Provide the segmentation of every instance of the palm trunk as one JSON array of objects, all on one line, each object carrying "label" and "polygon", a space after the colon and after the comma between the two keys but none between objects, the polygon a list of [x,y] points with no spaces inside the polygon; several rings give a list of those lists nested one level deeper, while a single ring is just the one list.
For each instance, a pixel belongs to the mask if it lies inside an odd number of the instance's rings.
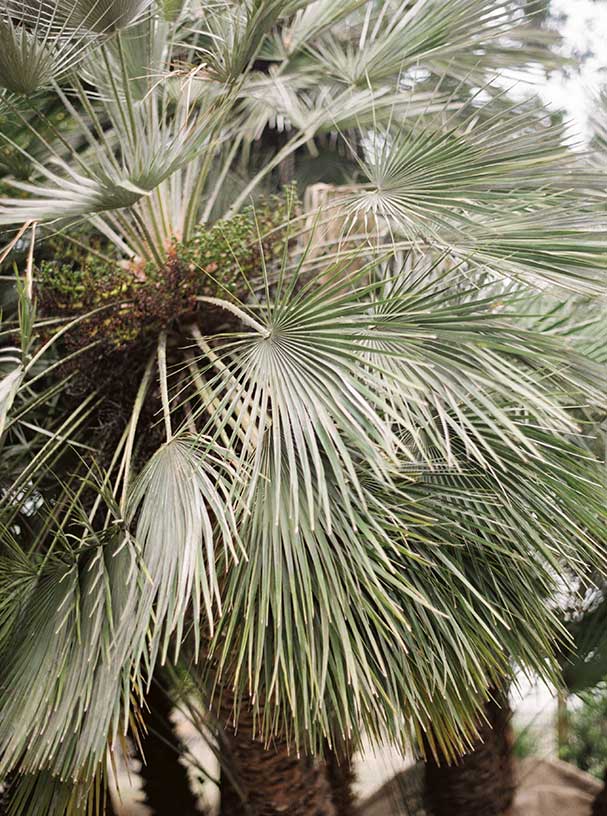
[{"label": "palm trunk", "polygon": [[335,816],[355,816],[356,811],[355,798],[353,788],[355,777],[354,769],[350,756],[346,754],[339,754],[334,751],[329,751],[327,755],[327,772],[331,789],[333,802],[335,809]]},{"label": "palm trunk", "polygon": [[426,803],[433,816],[503,816],[509,812],[514,796],[514,780],[511,729],[510,725],[511,713],[507,695],[493,692],[493,700],[485,706],[486,721],[480,725],[480,737],[473,749],[456,764],[438,763],[432,759],[428,760],[426,767]]},{"label": "palm trunk", "polygon": [[147,698],[150,714],[147,720],[148,734],[141,740],[145,760],[140,773],[147,803],[155,816],[171,816],[175,814],[182,816],[200,816],[196,800],[191,789],[186,769],[179,760],[180,746],[170,718],[173,706],[162,682],[162,676],[157,676],[153,681]]},{"label": "palm trunk", "polygon": [[605,783],[602,789],[594,801],[591,816],[607,816],[607,769],[605,775]]},{"label": "palm trunk", "polygon": [[[111,794],[108,789],[107,793],[107,797],[105,803],[105,807],[104,816],[117,816],[116,808],[115,808]],[[4,816],[1,814],[0,812],[0,816]]]},{"label": "palm trunk", "polygon": [[221,740],[225,767],[229,768],[231,779],[226,772],[222,773],[221,790],[221,816],[277,816],[287,814],[291,816],[339,816],[333,802],[327,764],[315,758],[297,755],[283,740],[275,739],[267,748],[259,739],[254,738],[253,719],[247,712],[241,711],[236,733],[230,726],[224,729]]}]

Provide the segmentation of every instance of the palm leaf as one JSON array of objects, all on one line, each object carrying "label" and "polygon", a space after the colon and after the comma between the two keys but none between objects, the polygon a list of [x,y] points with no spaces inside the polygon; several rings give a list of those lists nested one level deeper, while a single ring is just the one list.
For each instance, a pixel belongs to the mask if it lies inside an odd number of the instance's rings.
[{"label": "palm leaf", "polygon": [[46,816],[50,813],[61,813],[67,816],[81,816],[82,812],[95,816],[101,816],[105,813],[106,793],[104,789],[104,774],[100,772],[92,783],[82,783],[75,785],[60,780],[48,774],[25,775],[16,780],[10,787],[10,803],[7,810],[7,816],[18,816],[26,812],[32,816]]},{"label": "palm leaf", "polygon": [[[129,519],[136,519],[136,537],[150,582],[149,592],[150,614],[153,602],[157,623],[151,636],[152,664],[160,648],[164,663],[171,637],[175,636],[177,644],[181,643],[190,606],[192,624],[196,633],[196,649],[200,641],[200,620],[205,613],[209,629],[213,629],[215,603],[221,608],[219,583],[216,568],[218,541],[222,542],[224,555],[238,560],[238,534],[236,530],[235,499],[236,476],[228,453],[204,440],[198,442],[177,438],[161,448],[144,469],[134,486],[127,510]],[[174,550],[172,557],[167,558],[167,551]]]},{"label": "palm leaf", "polygon": [[94,39],[71,20],[62,19],[57,5],[43,2],[38,8],[13,0],[4,0],[0,5],[0,86],[16,94],[31,96],[42,89],[47,88],[55,81],[60,81],[80,63],[88,50],[95,45]]},{"label": "palm leaf", "polygon": [[607,675],[607,638],[606,633],[607,607],[603,589],[594,593],[594,597],[589,607],[567,623],[567,627],[573,638],[573,647],[564,655],[563,666],[564,680],[567,688],[571,693],[576,694],[594,687],[604,680]]},{"label": "palm leaf", "polygon": [[[461,751],[480,704],[478,689],[486,686],[488,679],[508,672],[508,654],[516,654],[523,664],[548,677],[559,671],[550,642],[565,635],[555,610],[549,613],[545,601],[555,589],[555,574],[549,562],[576,564],[581,547],[595,563],[605,559],[596,548],[597,537],[577,531],[575,545],[568,536],[577,525],[572,515],[577,497],[571,481],[559,492],[560,518],[567,519],[568,529],[560,535],[554,531],[555,496],[551,490],[535,490],[514,468],[508,484],[472,467],[472,473],[404,482],[396,494],[373,488],[365,494],[364,513],[343,514],[338,502],[331,509],[331,529],[323,519],[311,520],[304,505],[299,510],[297,527],[287,505],[277,509],[273,486],[279,475],[269,470],[242,536],[250,558],[229,573],[225,598],[230,614],[221,620],[212,651],[225,673],[213,682],[234,685],[239,697],[255,705],[258,734],[268,740],[278,732],[317,751],[323,738],[338,741],[356,734],[361,715],[368,735],[379,743],[388,738],[404,748],[432,729],[445,754]],[[530,524],[524,515],[530,497],[540,513],[539,527]],[[578,478],[575,484],[588,497],[594,489]],[[601,536],[604,514],[592,524],[596,535]],[[514,481],[522,483],[520,500],[512,489]],[[582,521],[590,520],[595,508]]]},{"label": "palm leaf", "polygon": [[[133,616],[141,588],[136,580],[128,585],[129,578],[136,577],[136,560],[128,541],[126,546],[87,548],[81,561],[56,557],[48,561],[38,575],[34,564],[32,570],[36,580],[36,589],[22,610],[5,658],[2,682],[4,691],[2,708],[3,774],[20,760],[34,733],[39,733],[43,722],[45,737],[37,739],[22,765],[22,770],[33,773],[44,769],[64,779],[77,779],[85,768],[92,772],[105,755],[108,734],[123,728],[123,705],[128,711],[129,659],[132,647],[131,628],[140,624],[140,619]],[[139,650],[144,647],[145,627],[139,630]],[[35,690],[30,686],[35,677]]]},{"label": "palm leaf", "polygon": [[[574,588],[605,570],[605,494],[593,441],[605,398],[600,304],[605,262],[600,160],[571,151],[534,101],[512,104],[493,82],[495,71],[525,64],[527,71],[558,62],[517,2],[410,0],[251,0],[210,4],[109,0],[21,3],[0,4],[6,39],[6,85],[31,94],[3,93],[0,138],[5,154],[0,223],[33,232],[31,256],[10,258],[40,301],[43,319],[14,302],[10,281],[0,283],[10,316],[2,335],[0,516],[0,774],[17,778],[12,816],[91,813],[101,803],[107,747],[133,729],[155,665],[189,656],[206,700],[217,705],[226,689],[235,697],[234,716],[252,706],[257,735],[313,752],[361,736],[453,757],[471,744],[486,688],[513,676],[515,663],[556,681],[558,649],[571,642],[554,600],[566,575]],[[292,195],[252,242],[253,215],[230,218],[257,196],[337,155],[346,186],[318,198],[304,188],[305,213]],[[212,227],[198,225],[225,211],[231,217]]]},{"label": "palm leaf", "polygon": [[24,374],[24,370],[22,366],[15,368],[0,381],[0,437],[2,436],[6,422],[8,414],[12,406],[18,390],[22,382]]},{"label": "palm leaf", "polygon": [[251,64],[257,55],[265,36],[281,16],[285,15],[285,0],[248,0],[244,3],[223,2],[216,4],[208,4],[204,9],[202,18],[201,41],[198,49],[215,78],[221,82],[236,82]]},{"label": "palm leaf", "polygon": [[21,0],[3,0],[3,5],[10,16],[30,26],[44,24],[54,33],[72,30],[83,30],[108,35],[128,26],[141,17],[152,4],[152,0],[34,0],[26,3]]},{"label": "palm leaf", "polygon": [[153,6],[153,0],[61,0],[58,4],[59,12],[72,24],[102,34],[110,34],[126,28],[135,22]]},{"label": "palm leaf", "polygon": [[519,32],[528,21],[520,17],[515,3],[506,3],[498,6],[491,0],[453,0],[447,7],[438,0],[408,4],[385,1],[377,4],[368,4],[357,47],[355,43],[344,38],[328,37],[311,49],[317,65],[334,80],[354,85],[383,82],[419,66],[470,78],[471,69],[477,68],[476,80],[483,86],[483,74],[491,66],[496,47],[501,38],[509,37],[515,41]]}]

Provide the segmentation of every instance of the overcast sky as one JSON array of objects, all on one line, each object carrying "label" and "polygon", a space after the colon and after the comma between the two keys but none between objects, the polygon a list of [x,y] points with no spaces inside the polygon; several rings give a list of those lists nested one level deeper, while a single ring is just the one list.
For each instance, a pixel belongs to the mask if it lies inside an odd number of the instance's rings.
[{"label": "overcast sky", "polygon": [[607,85],[607,0],[552,0],[551,5],[555,15],[566,15],[565,21],[558,26],[563,39],[563,51],[569,56],[582,55],[593,51],[593,55],[581,59],[579,73],[568,76],[556,75],[548,80],[541,92],[542,97],[552,106],[566,109],[573,122],[573,127],[584,135],[588,135],[588,117],[596,94],[602,85]]}]

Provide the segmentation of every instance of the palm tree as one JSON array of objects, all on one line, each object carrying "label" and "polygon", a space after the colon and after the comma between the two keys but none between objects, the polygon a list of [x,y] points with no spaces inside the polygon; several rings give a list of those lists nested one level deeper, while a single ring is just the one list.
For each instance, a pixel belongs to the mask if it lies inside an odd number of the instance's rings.
[{"label": "palm tree", "polygon": [[[427,794],[431,813],[449,813],[454,809],[460,814],[497,813],[506,812],[514,797],[514,749],[511,725],[511,710],[507,690],[498,688],[494,690],[479,722],[481,737],[467,754],[454,765],[439,764],[431,757],[426,764]],[[605,616],[606,612],[604,576],[597,572],[581,585],[572,575],[562,586],[570,586],[569,604],[565,603],[561,612],[570,638],[560,653],[565,686],[577,692],[595,684],[605,677]],[[541,313],[545,327],[559,327],[559,331],[577,351],[597,363],[605,373],[607,337],[603,303],[581,296],[573,296],[560,303],[544,293],[536,297],[527,297],[523,309],[534,322]],[[605,418],[605,406],[572,406],[572,414],[584,431],[582,442],[590,456],[598,462],[605,462],[604,434],[602,428]],[[601,812],[603,793],[597,800],[597,813]]]},{"label": "palm tree", "polygon": [[[607,585],[604,570],[591,575],[565,604],[564,615],[571,642],[562,655],[563,671],[563,685],[567,694],[579,694],[595,687],[607,678]],[[604,319],[604,304],[600,303],[594,319],[592,314],[597,305],[585,300],[574,299],[561,317],[571,328],[571,336],[575,339],[575,329],[590,317],[591,333],[582,336],[580,351],[600,365],[603,371],[603,383],[607,386],[607,324]],[[604,403],[600,405],[576,409],[577,418],[586,430],[584,441],[590,454],[603,466],[602,479],[603,485],[607,485],[607,410]],[[603,92],[597,99],[591,119],[592,133],[590,162],[600,171],[604,173],[607,154],[607,98]],[[603,816],[607,811],[607,783],[593,804],[593,816]]]},{"label": "palm tree", "polygon": [[454,813],[470,816],[485,816],[508,813],[513,802],[515,788],[513,754],[513,740],[510,724],[511,711],[507,695],[494,690],[490,701],[486,704],[484,714],[479,727],[479,738],[471,750],[455,763],[441,765],[431,756],[425,765],[425,794],[429,812],[437,816],[447,816]]},{"label": "palm tree", "polygon": [[[522,68],[552,60],[521,4],[490,0],[224,0],[181,2],[173,0],[4,0],[0,5],[0,137],[5,165],[0,224],[5,231],[0,484],[0,779],[12,774],[10,816],[75,816],[102,808],[113,746],[129,732],[137,738],[155,670],[172,665],[194,677],[236,770],[224,800],[255,815],[336,813],[336,774],[331,755],[346,758],[363,735],[451,762],[475,743],[483,704],[512,677],[515,663],[554,679],[564,630],[552,599],[560,571],[576,576],[604,568],[605,505],[597,461],[588,455],[570,406],[601,402],[601,367],[570,344],[545,299],[601,295],[605,270],[601,175],[564,144],[563,133],[534,102],[511,103],[493,79],[505,65]],[[548,311],[524,312],[531,298]]]}]

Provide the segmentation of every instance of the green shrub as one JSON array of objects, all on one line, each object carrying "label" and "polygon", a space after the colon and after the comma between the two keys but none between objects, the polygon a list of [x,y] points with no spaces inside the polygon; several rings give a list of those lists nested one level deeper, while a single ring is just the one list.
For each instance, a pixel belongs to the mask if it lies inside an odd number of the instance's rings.
[{"label": "green shrub", "polygon": [[602,779],[607,765],[607,683],[602,683],[599,687],[579,695],[579,704],[571,709],[569,716],[569,731],[567,743],[561,748],[560,754],[561,758]]},{"label": "green shrub", "polygon": [[515,729],[513,748],[514,756],[518,759],[524,759],[530,757],[537,756],[540,752],[540,739],[538,734],[531,724],[519,729]]}]

